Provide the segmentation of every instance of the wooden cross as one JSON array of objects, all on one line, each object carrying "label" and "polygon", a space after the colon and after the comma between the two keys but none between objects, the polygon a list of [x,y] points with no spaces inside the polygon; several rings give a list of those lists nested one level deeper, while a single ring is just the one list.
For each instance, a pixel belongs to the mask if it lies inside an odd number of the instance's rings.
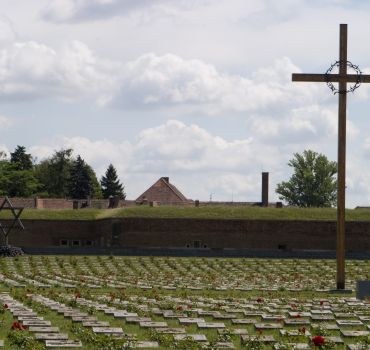
[{"label": "wooden cross", "polygon": [[337,248],[336,252],[337,264],[337,289],[341,290],[345,289],[345,177],[346,155],[346,107],[347,83],[370,83],[370,75],[354,74],[347,74],[348,61],[347,60],[347,24],[340,24],[339,74],[302,74],[292,73],[292,81],[309,82],[337,82],[339,99],[338,108],[338,163],[337,186]]}]

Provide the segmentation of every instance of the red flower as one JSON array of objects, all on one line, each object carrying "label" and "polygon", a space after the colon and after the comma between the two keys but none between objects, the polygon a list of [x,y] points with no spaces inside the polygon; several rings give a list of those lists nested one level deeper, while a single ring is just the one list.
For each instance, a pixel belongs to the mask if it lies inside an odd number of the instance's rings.
[{"label": "red flower", "polygon": [[27,328],[27,327],[22,325],[21,323],[17,322],[13,322],[12,327],[11,325],[11,329],[13,329],[26,330]]},{"label": "red flower", "polygon": [[321,307],[324,303],[324,301],[322,299],[320,302]]},{"label": "red flower", "polygon": [[177,309],[179,311],[183,311],[183,307],[182,306],[178,306]]},{"label": "red flower", "polygon": [[4,303],[3,308],[8,309],[9,307],[6,303],[5,305]]},{"label": "red flower", "polygon": [[313,344],[316,346],[320,346],[324,344],[325,342],[325,338],[319,335],[315,336],[312,339]]},{"label": "red flower", "polygon": [[295,315],[295,318],[301,318],[301,315],[299,313]]},{"label": "red flower", "polygon": [[263,298],[259,297],[258,297],[256,301],[259,303],[263,302],[265,300]]}]

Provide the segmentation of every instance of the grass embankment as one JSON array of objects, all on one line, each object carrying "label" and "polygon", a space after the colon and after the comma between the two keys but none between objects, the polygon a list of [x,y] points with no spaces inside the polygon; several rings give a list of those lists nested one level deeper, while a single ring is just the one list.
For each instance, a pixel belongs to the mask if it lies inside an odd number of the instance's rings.
[{"label": "grass embankment", "polygon": [[[142,217],[145,218],[188,218],[211,219],[240,219],[265,220],[336,220],[336,209],[330,208],[271,208],[249,207],[238,206],[236,207],[223,206],[191,207],[184,207],[164,206],[158,207],[139,206],[135,207],[116,209],[91,209],[69,210],[26,209],[22,214],[22,219],[53,220],[92,220],[108,218]],[[346,209],[346,220],[351,221],[370,221],[370,209]],[[12,217],[10,211],[0,213],[0,218]]]}]

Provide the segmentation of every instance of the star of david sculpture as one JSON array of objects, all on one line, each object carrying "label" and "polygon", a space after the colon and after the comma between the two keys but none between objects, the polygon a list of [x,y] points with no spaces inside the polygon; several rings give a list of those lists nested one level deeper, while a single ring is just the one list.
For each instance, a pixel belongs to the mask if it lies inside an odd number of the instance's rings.
[{"label": "star of david sculpture", "polygon": [[0,220],[0,229],[4,237],[4,241],[5,245],[1,248],[0,255],[4,255],[8,256],[19,255],[23,254],[22,249],[15,247],[9,247],[9,235],[14,228],[21,228],[23,231],[25,228],[20,218],[21,214],[25,207],[17,207],[13,206],[9,198],[5,197],[0,207],[0,213],[3,211],[10,210],[12,214],[13,218],[9,225],[3,224]]}]

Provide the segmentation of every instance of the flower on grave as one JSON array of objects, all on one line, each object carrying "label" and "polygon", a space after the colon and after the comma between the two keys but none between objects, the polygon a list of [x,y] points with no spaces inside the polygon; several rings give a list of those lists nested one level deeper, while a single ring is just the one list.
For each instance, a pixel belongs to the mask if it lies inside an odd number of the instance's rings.
[{"label": "flower on grave", "polygon": [[317,335],[312,338],[312,341],[314,345],[319,347],[325,344],[325,338],[323,336]]},{"label": "flower on grave", "polygon": [[111,292],[113,293],[110,293],[110,298],[112,303],[114,301],[116,297],[115,293]]},{"label": "flower on grave", "polygon": [[324,302],[322,299],[320,302],[321,307],[322,305],[323,307]]},{"label": "flower on grave", "polygon": [[16,330],[14,329],[25,330],[28,328],[25,326],[24,326],[20,323],[15,321],[15,322],[12,323],[11,329]]},{"label": "flower on grave", "polygon": [[291,304],[291,307],[294,309],[298,308],[297,307],[297,305],[295,304]]},{"label": "flower on grave", "polygon": [[177,306],[176,310],[179,311],[183,311],[183,307],[181,306]]},{"label": "flower on grave", "polygon": [[297,318],[301,318],[301,315],[298,313],[293,317]]},{"label": "flower on grave", "polygon": [[190,310],[193,308],[191,307],[193,306],[189,305],[186,307]]},{"label": "flower on grave", "polygon": [[306,328],[304,327],[302,327],[298,329],[299,333],[305,334],[306,332]]},{"label": "flower on grave", "polygon": [[76,291],[74,295],[75,297],[75,299],[80,298],[81,298],[81,293],[78,291]]},{"label": "flower on grave", "polygon": [[256,301],[259,303],[261,303],[265,300],[261,297],[258,297]]},{"label": "flower on grave", "polygon": [[8,309],[9,308],[8,304],[4,304],[3,307],[4,309]]}]

